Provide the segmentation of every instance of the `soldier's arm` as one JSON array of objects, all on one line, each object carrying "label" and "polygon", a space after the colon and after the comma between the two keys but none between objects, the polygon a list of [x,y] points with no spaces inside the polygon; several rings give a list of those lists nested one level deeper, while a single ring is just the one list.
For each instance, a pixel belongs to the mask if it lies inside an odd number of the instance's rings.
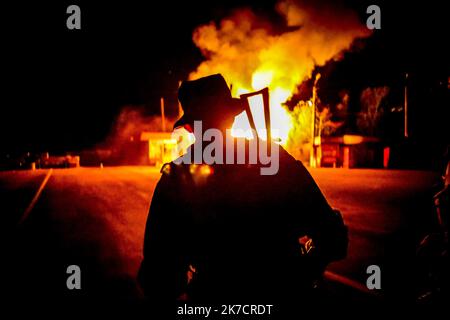
[{"label": "soldier's arm", "polygon": [[301,213],[299,224],[305,225],[307,234],[313,241],[314,245],[319,253],[329,261],[338,260],[344,258],[347,252],[348,240],[347,229],[344,223],[341,215],[339,211],[335,210],[331,207],[315,181],[306,169],[301,162],[297,161],[295,170],[297,178],[301,183],[297,184],[296,195],[301,201],[302,215]]}]

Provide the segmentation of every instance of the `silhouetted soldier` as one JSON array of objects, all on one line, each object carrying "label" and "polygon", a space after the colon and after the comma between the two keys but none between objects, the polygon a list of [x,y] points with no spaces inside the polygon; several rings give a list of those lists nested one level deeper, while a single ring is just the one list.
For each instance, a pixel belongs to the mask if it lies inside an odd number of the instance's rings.
[{"label": "silhouetted soldier", "polygon": [[[340,215],[331,208],[305,167],[280,147],[279,152],[279,172],[274,175],[261,175],[260,164],[231,164],[195,165],[170,163],[163,166],[161,178],[155,189],[146,228],[144,247],[144,258],[139,275],[139,281],[146,295],[157,301],[172,301],[183,295],[195,301],[224,303],[231,300],[243,303],[273,303],[281,299],[295,299],[311,286],[311,281],[321,274],[328,262],[345,257],[347,246],[347,232]],[[222,75],[214,75],[193,81],[184,81],[179,90],[179,98],[185,113],[175,126],[193,126],[194,120],[202,120],[203,129],[218,128],[223,132],[232,125],[235,116],[244,110],[244,102],[233,98]]]}]

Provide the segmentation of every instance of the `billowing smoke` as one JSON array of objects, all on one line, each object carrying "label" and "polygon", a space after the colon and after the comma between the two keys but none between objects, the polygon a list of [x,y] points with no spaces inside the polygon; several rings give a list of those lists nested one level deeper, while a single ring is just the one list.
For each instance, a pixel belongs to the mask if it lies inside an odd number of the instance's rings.
[{"label": "billowing smoke", "polygon": [[[86,150],[81,153],[81,159],[82,165],[97,165],[101,164],[108,165],[143,165],[148,164],[148,141],[141,141],[141,136],[142,132],[162,132],[162,121],[161,116],[148,114],[144,107],[136,106],[124,106],[120,111],[113,122],[110,132],[104,141],[100,143],[90,150]],[[173,129],[174,119],[165,117],[165,130]]]},{"label": "billowing smoke", "polygon": [[[302,82],[310,78],[315,67],[322,66],[331,60],[339,60],[350,47],[355,39],[369,37],[370,31],[360,22],[356,13],[352,11],[328,2],[316,1],[309,3],[297,0],[282,0],[277,3],[275,8],[285,22],[280,33],[280,26],[276,26],[256,15],[249,9],[238,10],[218,23],[213,22],[200,26],[194,31],[193,40],[201,51],[205,59],[189,77],[193,79],[216,73],[222,73],[232,88],[232,94],[236,96],[243,93],[269,87],[270,95],[272,137],[276,136],[284,147],[293,155],[298,154],[299,144],[309,140],[304,138],[310,135],[312,117],[301,116],[304,110],[290,111],[283,104],[295,93]],[[236,118],[233,128],[248,128],[241,115]],[[305,101],[302,105],[307,106],[312,104]]]},{"label": "billowing smoke", "polygon": [[[109,135],[106,141],[106,144],[112,146],[117,146],[126,142],[139,139],[142,132],[147,131],[154,131],[159,132],[163,131],[161,115],[147,115],[145,108],[137,106],[124,106],[119,113],[114,122]],[[174,123],[174,119],[165,117],[165,129],[171,129]]]},{"label": "billowing smoke", "polygon": [[315,1],[309,4],[305,1],[283,0],[276,4],[276,9],[286,22],[286,31],[276,35],[268,21],[263,21],[248,9],[238,10],[231,16],[224,19],[218,24],[213,22],[199,27],[194,31],[193,39],[206,59],[191,75],[191,79],[219,72],[231,83],[236,90],[243,89],[250,90],[269,85],[272,90],[278,87],[288,91],[292,94],[300,83],[310,76],[315,66],[321,66],[331,59],[339,59],[342,53],[349,48],[354,39],[368,36],[370,32],[359,20],[355,12],[319,1]]}]

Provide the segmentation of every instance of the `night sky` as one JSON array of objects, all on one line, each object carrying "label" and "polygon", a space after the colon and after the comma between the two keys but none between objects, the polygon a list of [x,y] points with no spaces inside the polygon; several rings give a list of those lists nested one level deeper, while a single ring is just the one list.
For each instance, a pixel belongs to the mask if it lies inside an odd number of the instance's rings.
[{"label": "night sky", "polygon": [[[175,112],[177,84],[202,62],[202,56],[191,40],[194,27],[212,20],[219,21],[235,8],[246,6],[276,23],[281,23],[273,8],[275,1],[179,1],[113,1],[75,1],[44,2],[28,1],[1,6],[2,42],[2,88],[0,122],[0,152],[47,151],[63,152],[88,148],[103,140],[110,130],[113,120],[123,105],[144,105],[150,114],[159,112],[159,96],[166,96],[169,114]],[[367,16],[365,10],[369,4],[379,4],[382,12],[382,29],[378,31],[356,52],[347,55],[344,60],[325,69],[324,96],[342,88],[356,91],[366,86],[387,85],[401,91],[404,72],[409,72],[413,93],[411,111],[416,125],[417,139],[436,137],[448,141],[445,116],[449,107],[447,82],[450,75],[448,42],[449,14],[443,1],[342,1],[343,5],[354,8],[364,22]],[[68,30],[66,26],[66,7],[75,3],[81,7],[82,30]]]}]

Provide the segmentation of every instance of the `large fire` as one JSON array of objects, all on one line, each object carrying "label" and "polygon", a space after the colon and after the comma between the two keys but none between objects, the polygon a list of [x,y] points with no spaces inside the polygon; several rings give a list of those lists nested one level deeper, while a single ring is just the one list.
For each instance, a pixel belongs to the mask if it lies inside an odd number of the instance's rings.
[{"label": "large fire", "polygon": [[[289,113],[282,105],[290,97],[293,92],[288,89],[273,84],[273,71],[257,71],[252,75],[251,90],[242,86],[238,87],[237,92],[238,95],[259,90],[265,87],[269,87],[270,91],[270,110],[271,132],[272,138],[278,141],[285,146],[288,140],[289,133],[293,123]],[[250,108],[254,117],[255,125],[259,136],[264,139],[265,137],[265,122],[263,110],[263,103],[262,96],[260,95],[249,98]],[[242,136],[250,138],[250,125],[245,112],[237,116],[233,125],[232,130],[234,136]]]},{"label": "large fire", "polygon": [[[355,38],[369,36],[369,30],[363,26],[354,12],[321,3],[320,10],[301,1],[283,0],[276,5],[277,12],[285,19],[284,31],[279,31],[267,21],[258,17],[248,9],[239,10],[229,17],[224,19],[218,24],[213,22],[199,27],[194,31],[193,40],[206,59],[189,77],[193,79],[220,72],[229,83],[235,96],[269,87],[272,136],[290,151],[296,134],[301,130],[309,130],[310,126],[295,118],[296,114],[288,110],[283,104],[296,92],[297,86],[310,77],[315,67],[323,65],[330,60],[340,58],[343,52],[349,48]],[[262,97],[255,96],[249,100],[258,133],[264,136],[264,115],[262,111]],[[245,131],[251,127],[244,113],[236,117],[232,134],[240,136],[249,136]]]}]

